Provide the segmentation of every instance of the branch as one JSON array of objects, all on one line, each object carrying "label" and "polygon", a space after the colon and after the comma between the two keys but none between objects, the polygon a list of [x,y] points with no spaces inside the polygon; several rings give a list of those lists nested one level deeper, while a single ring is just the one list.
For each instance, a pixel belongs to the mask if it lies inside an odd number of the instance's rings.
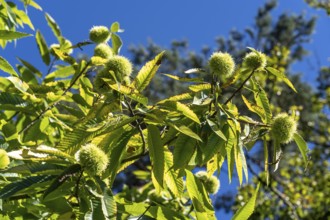
[{"label": "branch", "polygon": [[225,101],[224,105],[225,103],[225,105],[232,100],[232,99],[243,87],[246,82],[251,78],[255,71],[255,69],[253,69],[253,70],[249,76],[245,79],[238,89],[236,89],[232,95],[226,100],[228,101]]},{"label": "branch", "polygon": [[142,218],[147,212],[151,207],[151,205],[149,205],[143,213],[139,216],[137,220],[141,220]]},{"label": "branch", "polygon": [[[60,101],[57,101],[45,109],[33,120],[24,128],[20,131],[17,133],[20,134],[24,132],[37,122],[48,110],[50,110],[56,106],[59,102]],[[90,60],[86,65],[80,72],[77,77],[73,80],[67,89],[65,89],[61,96],[64,96],[73,86],[76,82],[87,69],[90,64]]]}]

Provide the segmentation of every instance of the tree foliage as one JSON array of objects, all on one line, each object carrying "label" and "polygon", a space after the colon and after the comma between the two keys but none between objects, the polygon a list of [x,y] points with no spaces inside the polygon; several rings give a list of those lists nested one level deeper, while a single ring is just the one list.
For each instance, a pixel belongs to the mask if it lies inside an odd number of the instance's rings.
[{"label": "tree foliage", "polygon": [[[122,45],[120,24],[116,22],[102,29],[102,37],[91,37],[92,41],[72,43],[62,35],[60,28],[49,14],[45,14],[45,18],[58,43],[49,46],[41,31],[37,31],[34,36],[42,60],[50,71],[43,73],[32,64],[21,58],[15,68],[1,56],[1,69],[6,75],[0,79],[0,146],[11,161],[0,169],[0,210],[3,218],[52,219],[125,219],[131,217],[165,219],[216,219],[210,196],[218,188],[207,185],[216,183],[214,175],[218,175],[226,162],[229,182],[237,175],[240,184],[249,179],[250,149],[262,148],[265,156],[260,157],[264,170],[251,199],[235,213],[234,219],[247,219],[254,211],[259,189],[276,183],[270,170],[272,165],[285,175],[288,171],[280,166],[282,150],[286,148],[272,133],[274,117],[282,112],[288,112],[291,108],[290,122],[298,123],[295,104],[284,109],[273,95],[286,90],[292,97],[299,96],[299,87],[290,81],[285,71],[291,60],[299,59],[302,52],[301,43],[312,28],[314,20],[306,21],[301,17],[281,16],[272,33],[263,28],[255,38],[264,47],[263,53],[252,48],[233,46],[227,50],[224,43],[221,51],[228,51],[236,60],[236,69],[231,77],[221,77],[221,73],[213,73],[209,65],[209,54],[205,53],[201,59],[195,55],[179,60],[179,44],[169,53],[155,49],[148,59],[137,55],[133,60],[135,72],[131,75],[132,65],[128,59],[119,55]],[[18,9],[14,20],[12,15],[15,4],[1,0],[3,24],[9,25],[1,29],[2,47],[23,35],[15,30],[15,23],[21,23]],[[303,170],[309,165],[306,144],[294,128],[295,134],[285,142],[295,143],[294,152],[302,152],[293,159],[304,161],[296,167]],[[153,79],[158,76],[163,65],[168,68],[165,82],[174,82],[178,85],[186,84],[172,94],[158,91]],[[97,48],[102,43],[107,51],[99,51],[83,60],[71,56],[71,51],[88,46]],[[131,173],[137,181],[133,184],[116,185],[124,173]],[[286,26],[289,30],[293,25],[300,33],[287,38],[282,31]],[[270,1],[259,14],[267,19],[267,13],[275,6]],[[206,169],[206,176],[196,175],[196,168]],[[275,45],[276,39],[285,39],[286,45]],[[267,42],[265,32],[277,38]],[[39,7],[34,1],[23,1],[28,5]],[[303,136],[309,131],[300,126]],[[9,34],[4,29],[12,28]],[[288,57],[290,48],[294,52]],[[178,74],[183,68],[186,73]],[[144,50],[134,50],[137,54]],[[153,93],[157,94],[150,102]]]}]

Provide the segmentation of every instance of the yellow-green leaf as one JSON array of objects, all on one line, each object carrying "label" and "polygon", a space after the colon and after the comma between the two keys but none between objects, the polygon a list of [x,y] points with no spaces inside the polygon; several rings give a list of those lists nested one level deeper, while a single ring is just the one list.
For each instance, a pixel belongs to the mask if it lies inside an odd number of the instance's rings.
[{"label": "yellow-green leaf", "polygon": [[295,133],[293,137],[295,142],[297,145],[302,155],[305,165],[306,168],[308,164],[308,152],[309,150],[307,144],[301,136],[297,133]]},{"label": "yellow-green leaf", "polygon": [[160,53],[155,57],[155,58],[144,65],[141,69],[132,83],[133,87],[134,87],[139,91],[143,91],[149,84],[156,73],[161,63],[162,58],[165,52],[164,51]]},{"label": "yellow-green leaf", "polygon": [[43,36],[39,30],[38,30],[36,34],[36,41],[38,46],[39,52],[42,58],[43,62],[47,65],[51,64],[50,63],[50,54],[48,48],[48,46]]},{"label": "yellow-green leaf", "polygon": [[0,70],[4,71],[4,72],[8,73],[13,76],[16,76],[17,78],[18,75],[15,70],[9,63],[7,60],[0,56]]},{"label": "yellow-green leaf", "polygon": [[278,70],[271,67],[267,67],[266,70],[272,74],[283,80],[293,91],[297,93],[297,92],[294,86],[291,82],[286,76],[285,74],[279,71]]},{"label": "yellow-green leaf", "polygon": [[5,30],[0,30],[0,40],[13,40],[25,37],[31,36],[33,35],[21,32]]},{"label": "yellow-green leaf", "polygon": [[238,210],[233,217],[232,220],[245,220],[249,219],[249,218],[252,214],[255,208],[255,205],[258,193],[260,187],[260,183],[259,183],[254,193],[247,203]]}]

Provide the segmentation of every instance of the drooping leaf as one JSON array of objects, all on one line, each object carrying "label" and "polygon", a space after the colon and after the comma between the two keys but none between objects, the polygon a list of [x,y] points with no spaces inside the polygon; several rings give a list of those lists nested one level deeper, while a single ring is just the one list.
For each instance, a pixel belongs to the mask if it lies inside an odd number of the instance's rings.
[{"label": "drooping leaf", "polygon": [[14,68],[11,66],[7,60],[0,56],[0,70],[1,70],[5,72],[10,74],[10,75],[18,77],[18,75]]},{"label": "drooping leaf", "polygon": [[164,51],[160,53],[154,58],[154,59],[146,63],[141,69],[137,75],[132,83],[132,87],[136,88],[139,91],[143,91],[149,84],[156,73],[161,63],[162,58],[165,52]]},{"label": "drooping leaf", "polygon": [[270,123],[272,118],[272,113],[270,107],[269,101],[266,93],[262,87],[256,82],[253,83],[254,89],[254,95],[256,102],[258,106],[262,107],[265,113],[266,119],[263,121],[266,123]]},{"label": "drooping leaf", "polygon": [[259,183],[254,193],[247,203],[238,210],[233,217],[232,220],[245,220],[249,219],[249,218],[252,214],[255,208],[255,205],[258,193],[260,187],[260,183]]},{"label": "drooping leaf", "polygon": [[170,110],[175,111],[185,116],[195,122],[199,124],[200,124],[200,121],[198,117],[195,112],[188,107],[188,106],[177,101],[168,101],[164,103],[161,103],[161,106],[165,108]]},{"label": "drooping leaf", "polygon": [[304,161],[305,165],[306,168],[308,164],[308,154],[309,150],[307,144],[301,136],[297,133],[295,133],[293,137],[295,142],[297,145],[300,151]]},{"label": "drooping leaf", "polygon": [[49,194],[55,190],[60,186],[69,178],[73,176],[79,172],[81,172],[81,168],[82,169],[80,164],[73,164],[73,165],[67,168],[58,176],[57,177],[47,189],[44,193],[43,198],[46,198],[48,194]]},{"label": "drooping leaf", "polygon": [[54,34],[58,40],[58,42],[61,42],[62,38],[62,37],[61,31],[55,20],[47,13],[45,13],[45,17],[49,26],[52,30]]},{"label": "drooping leaf", "polygon": [[39,52],[42,58],[43,62],[47,65],[51,64],[50,63],[50,55],[49,51],[48,46],[41,32],[38,30],[36,34],[36,41],[38,46]]},{"label": "drooping leaf", "polygon": [[0,40],[13,40],[25,37],[31,36],[33,35],[21,32],[5,30],[0,30]]},{"label": "drooping leaf", "polygon": [[[204,156],[203,162],[205,163],[208,161],[223,148],[225,148],[226,141],[219,137],[217,134],[213,133],[208,137],[208,139],[206,145],[202,147],[202,149]],[[228,133],[228,126],[225,126],[224,128],[224,132]]]},{"label": "drooping leaf", "polygon": [[259,106],[258,105],[251,102],[243,95],[242,94],[242,98],[245,104],[249,110],[259,115],[261,119],[265,119],[266,118],[264,110]]},{"label": "drooping leaf", "polygon": [[272,163],[274,163],[274,172],[278,169],[279,163],[282,156],[282,152],[280,143],[278,141],[274,140],[274,146],[273,161]]},{"label": "drooping leaf", "polygon": [[212,88],[211,84],[207,83],[205,83],[203,84],[193,85],[189,86],[189,89],[194,92],[198,92],[206,90],[210,90]]},{"label": "drooping leaf", "polygon": [[152,167],[152,171],[155,178],[160,186],[163,187],[164,173],[165,166],[164,157],[164,148],[161,143],[162,143],[160,136],[160,132],[158,128],[154,125],[148,125],[148,143],[149,151]]},{"label": "drooping leaf", "polygon": [[164,75],[175,80],[182,82],[198,82],[200,83],[204,81],[200,78],[193,78],[179,77],[174,75],[168,74],[162,74]]},{"label": "drooping leaf", "polygon": [[214,213],[214,211],[209,198],[205,189],[199,179],[195,177],[195,176],[191,171],[187,170],[186,171],[186,185],[188,193],[189,196],[193,204],[194,208],[196,212],[205,213]]},{"label": "drooping leaf", "polygon": [[32,186],[35,184],[40,183],[46,182],[56,177],[57,176],[51,175],[41,175],[39,176],[32,176],[24,178],[23,178],[19,181],[11,183],[5,186],[1,189],[0,190],[0,198],[3,199],[9,198],[14,195],[20,191]]},{"label": "drooping leaf", "polygon": [[266,67],[266,70],[272,74],[283,80],[293,91],[297,93],[297,92],[294,86],[291,82],[286,76],[285,74],[279,71],[278,70],[271,67]]},{"label": "drooping leaf", "polygon": [[[134,89],[123,85],[119,85],[119,87],[116,83],[114,84],[108,84],[112,89],[118,91],[118,92],[128,96],[130,98],[144,105],[147,105],[148,103],[148,98],[144,96],[137,91],[134,91]],[[106,79],[103,80],[108,83],[109,81]]]},{"label": "drooping leaf", "polygon": [[180,125],[178,126],[174,124],[170,123],[169,124],[169,125],[178,131],[184,134],[201,142],[203,142],[201,138],[192,130],[188,127],[184,125]]},{"label": "drooping leaf", "polygon": [[42,77],[42,75],[41,71],[38,70],[38,69],[28,62],[27,61],[20,58],[17,58],[24,66],[34,74],[38,76],[38,77]]},{"label": "drooping leaf", "polygon": [[175,170],[181,168],[182,168],[187,165],[191,158],[194,153],[195,149],[196,140],[190,137],[183,134],[180,134],[177,139],[175,143],[173,155],[174,155],[174,162],[173,169]]},{"label": "drooping leaf", "polygon": [[183,191],[183,178],[178,176],[178,171],[176,171],[173,169],[170,168],[173,167],[173,157],[171,152],[167,151],[165,151],[165,176],[164,180],[168,188],[176,197],[180,197],[182,195]]},{"label": "drooping leaf", "polygon": [[115,54],[119,54],[120,52],[120,48],[121,50],[122,44],[123,44],[121,39],[117,34],[113,33],[111,35],[112,49]]}]

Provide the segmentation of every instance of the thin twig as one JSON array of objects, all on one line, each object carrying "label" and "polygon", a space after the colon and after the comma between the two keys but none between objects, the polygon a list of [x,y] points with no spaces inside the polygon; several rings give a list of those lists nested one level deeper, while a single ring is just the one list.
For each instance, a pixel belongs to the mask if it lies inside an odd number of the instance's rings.
[{"label": "thin twig", "polygon": [[[37,122],[48,110],[50,110],[56,106],[59,102],[60,101],[57,101],[45,109],[33,120],[24,128],[20,131],[17,133],[20,134],[24,132]],[[73,86],[76,82],[86,70],[90,64],[90,62],[88,62],[85,67],[81,70],[77,77],[73,80],[67,89],[65,89],[61,96],[64,96]]]},{"label": "thin twig", "polygon": [[147,212],[151,207],[151,205],[149,205],[143,213],[139,216],[137,220],[141,220],[142,218]]},{"label": "thin twig", "polygon": [[255,71],[255,68],[251,73],[243,82],[238,89],[236,89],[232,95],[227,99],[228,100],[224,102],[226,103],[224,103],[225,105],[232,100],[232,99],[243,87],[247,81],[251,78]]}]

